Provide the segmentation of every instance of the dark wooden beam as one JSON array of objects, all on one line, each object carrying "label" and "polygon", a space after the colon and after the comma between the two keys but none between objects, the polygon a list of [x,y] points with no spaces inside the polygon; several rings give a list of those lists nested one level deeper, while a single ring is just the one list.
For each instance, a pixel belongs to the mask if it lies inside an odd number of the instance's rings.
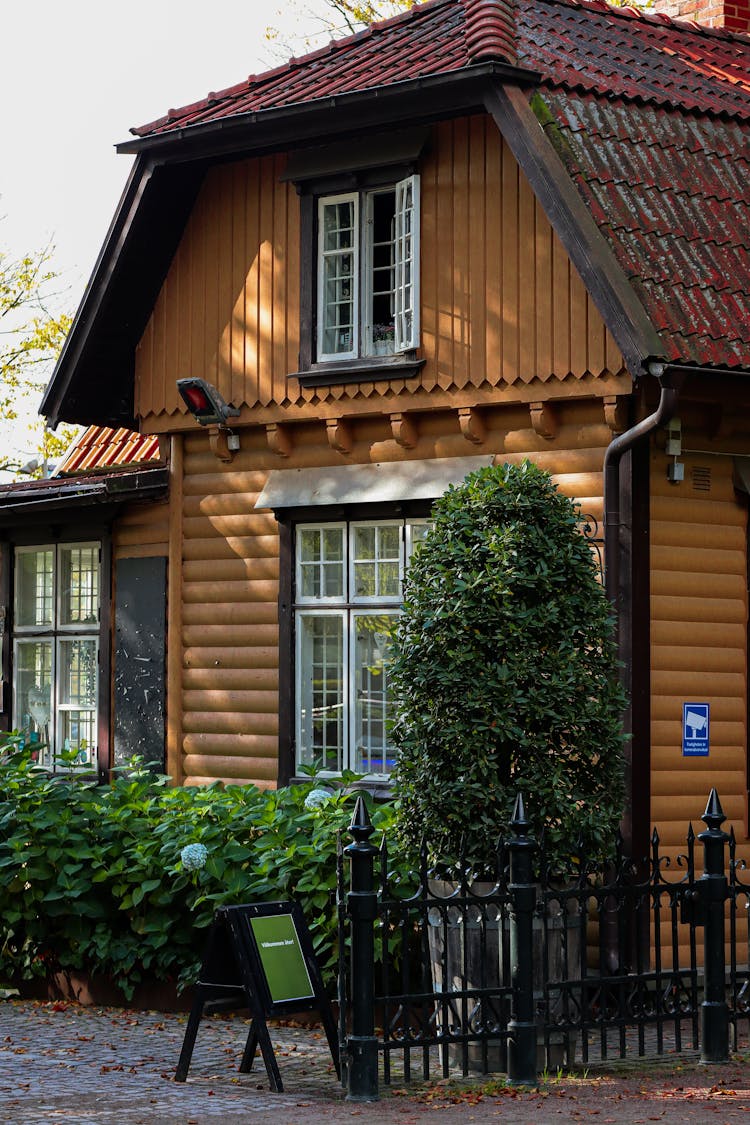
[{"label": "dark wooden beam", "polygon": [[516,86],[496,84],[485,96],[485,105],[521,167],[553,228],[559,237],[623,355],[628,368],[634,378],[644,373],[644,362],[650,358],[658,358],[663,352],[661,341],[610,248],[577,190],[566,168],[546,135],[532,109],[526,91]]}]

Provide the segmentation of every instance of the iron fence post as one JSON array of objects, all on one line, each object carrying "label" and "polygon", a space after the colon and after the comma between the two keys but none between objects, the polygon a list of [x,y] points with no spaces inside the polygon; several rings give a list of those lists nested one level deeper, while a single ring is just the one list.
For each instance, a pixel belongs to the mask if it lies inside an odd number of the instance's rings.
[{"label": "iron fence post", "polygon": [[697,836],[704,848],[704,871],[697,885],[704,916],[704,998],[701,1009],[701,1061],[705,1063],[727,1062],[729,1058],[729,1015],[726,997],[724,932],[724,906],[727,896],[724,847],[729,838],[720,826],[726,820],[716,790],[712,789],[702,819],[708,828]]},{"label": "iron fence post", "polygon": [[350,891],[347,896],[347,909],[351,922],[350,952],[351,958],[352,1032],[347,1038],[347,1101],[371,1102],[379,1099],[378,1084],[378,1042],[375,1035],[374,970],[374,925],[377,914],[377,896],[373,889],[373,859],[379,852],[368,840],[374,831],[362,796],[357,800],[349,831],[355,841],[344,849],[350,861]]},{"label": "iron fence post", "polygon": [[537,844],[527,833],[528,824],[526,820],[522,795],[518,794],[516,800],[511,826],[516,836],[507,843],[510,856],[510,877],[509,888],[511,899],[510,926],[510,941],[512,1004],[511,1018],[508,1024],[508,1079],[513,1085],[534,1085],[536,1081],[536,1031],[533,984],[533,918],[536,900],[536,887],[533,880],[532,859]]}]

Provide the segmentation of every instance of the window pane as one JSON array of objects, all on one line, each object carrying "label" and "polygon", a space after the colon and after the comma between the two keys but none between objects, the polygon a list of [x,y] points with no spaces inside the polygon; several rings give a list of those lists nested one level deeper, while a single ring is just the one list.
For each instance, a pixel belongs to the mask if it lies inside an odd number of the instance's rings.
[{"label": "window pane", "polygon": [[340,527],[299,528],[297,536],[298,585],[297,600],[312,598],[344,598],[344,529]]},{"label": "window pane", "polygon": [[97,657],[97,641],[93,639],[74,639],[59,641],[58,696],[59,705],[76,705],[84,707],[94,707],[96,703]]},{"label": "window pane", "polygon": [[98,623],[99,613],[99,553],[98,546],[62,546],[60,550],[60,625],[94,625]]},{"label": "window pane", "polygon": [[399,598],[400,591],[401,526],[397,525],[355,525],[353,529],[353,544],[354,598]]},{"label": "window pane", "polygon": [[298,697],[299,719],[298,758],[302,765],[314,765],[324,770],[340,771],[343,763],[344,745],[344,648],[343,617],[336,615],[317,615],[299,614],[297,621],[299,642]]},{"label": "window pane", "polygon": [[357,235],[356,200],[351,198],[335,202],[321,203],[321,221],[319,292],[320,318],[320,349],[322,355],[337,355],[352,354],[356,349],[357,253]]},{"label": "window pane", "polygon": [[367,228],[369,241],[366,307],[368,323],[367,348],[369,354],[384,355],[394,354],[395,273],[395,190],[372,193],[368,198],[370,221]]},{"label": "window pane", "polygon": [[17,551],[16,558],[15,580],[16,586],[15,609],[16,626],[51,626],[53,621],[54,588],[53,583],[53,570],[54,550],[50,548],[36,551]]},{"label": "window pane", "polygon": [[418,266],[419,205],[418,176],[412,176],[396,184],[395,235],[394,260],[395,348],[397,352],[418,346],[418,311],[419,300],[418,285],[419,281]]},{"label": "window pane", "polygon": [[407,525],[407,562],[417,546],[425,539],[430,527],[430,522],[425,520],[420,522],[414,522]]},{"label": "window pane", "polygon": [[354,770],[366,773],[387,773],[393,768],[394,750],[388,738],[388,729],[393,716],[393,704],[390,696],[387,673],[391,640],[397,620],[397,614],[355,614],[354,619],[355,638],[354,649],[354,682],[355,702],[354,725]]},{"label": "window pane", "polygon": [[87,710],[65,710],[60,712],[60,745],[66,754],[76,754],[73,760],[68,759],[63,763],[63,769],[75,765],[88,765],[94,761],[96,743],[95,724],[95,712]]},{"label": "window pane", "polygon": [[40,748],[32,751],[33,757],[47,765],[51,759],[50,747],[52,704],[52,641],[19,641],[16,646],[15,663],[15,701],[14,726],[24,732],[27,743]]}]

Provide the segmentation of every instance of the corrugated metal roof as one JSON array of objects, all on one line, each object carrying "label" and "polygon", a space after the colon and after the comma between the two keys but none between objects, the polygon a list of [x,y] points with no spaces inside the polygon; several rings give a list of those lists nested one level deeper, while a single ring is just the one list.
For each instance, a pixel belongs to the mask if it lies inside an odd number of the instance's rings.
[{"label": "corrugated metal roof", "polygon": [[105,470],[124,469],[160,461],[158,436],[140,434],[125,428],[115,429],[91,425],[81,436],[56,470],[55,477],[67,476]]},{"label": "corrugated metal roof", "polygon": [[[611,9],[601,0],[516,0],[517,56],[519,65],[541,72],[546,85],[638,99],[665,106],[750,119],[750,42],[749,37],[647,14],[630,8]],[[466,11],[462,0],[433,0],[312,53],[178,109],[131,132],[141,137],[183,129],[248,113],[306,103],[330,96],[367,90],[430,75],[450,73],[470,64],[466,40]]]}]

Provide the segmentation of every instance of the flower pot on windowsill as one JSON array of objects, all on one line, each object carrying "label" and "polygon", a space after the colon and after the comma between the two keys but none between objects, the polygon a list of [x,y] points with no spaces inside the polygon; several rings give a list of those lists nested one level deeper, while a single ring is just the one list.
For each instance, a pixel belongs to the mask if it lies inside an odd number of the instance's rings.
[{"label": "flower pot on windowsill", "polygon": [[384,356],[393,355],[394,353],[393,341],[388,339],[381,340],[377,340],[373,342],[373,354],[377,356]]}]

